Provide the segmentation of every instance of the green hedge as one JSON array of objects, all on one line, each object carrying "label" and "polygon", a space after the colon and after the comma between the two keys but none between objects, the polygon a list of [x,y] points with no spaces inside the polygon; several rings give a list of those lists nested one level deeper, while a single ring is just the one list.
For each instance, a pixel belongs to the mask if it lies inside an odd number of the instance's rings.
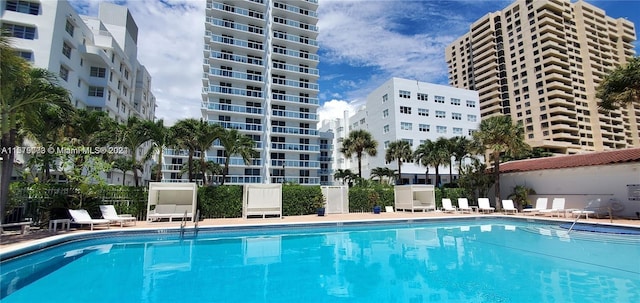
[{"label": "green hedge", "polygon": [[349,189],[349,212],[372,212],[374,206],[382,206],[383,210],[385,206],[394,206],[394,187],[375,185],[370,187],[364,187],[354,186]]}]

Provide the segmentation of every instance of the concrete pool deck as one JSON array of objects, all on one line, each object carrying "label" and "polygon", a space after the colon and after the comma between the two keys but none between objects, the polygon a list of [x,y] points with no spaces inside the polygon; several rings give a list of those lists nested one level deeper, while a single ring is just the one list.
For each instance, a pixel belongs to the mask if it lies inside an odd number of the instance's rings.
[{"label": "concrete pool deck", "polygon": [[[255,218],[248,219],[236,218],[205,219],[197,223],[199,227],[232,226],[253,226],[281,224],[312,223],[333,222],[368,221],[402,220],[409,219],[446,218],[483,217],[487,216],[528,218],[562,222],[573,222],[575,218],[524,215],[520,214],[514,215],[504,215],[500,213],[489,214],[471,213],[445,213],[437,211],[433,212],[397,212],[389,213],[383,212],[379,214],[367,213],[329,214],[325,216],[310,215],[296,216],[286,216],[282,218]],[[45,230],[36,230],[24,235],[5,231],[0,237],[0,252],[17,249],[39,243],[43,243],[55,237],[60,237],[71,234],[88,233],[107,230],[122,230],[168,228],[180,228],[181,221],[167,222],[157,222],[137,221],[136,226],[125,226],[113,225],[108,229],[104,227],[96,227],[92,232],[85,226],[81,228],[73,228],[69,231],[59,231],[55,234]],[[611,224],[623,226],[640,227],[640,220],[622,219],[613,219],[581,218],[578,222],[582,223]],[[186,228],[194,227],[195,222],[186,222]]]}]

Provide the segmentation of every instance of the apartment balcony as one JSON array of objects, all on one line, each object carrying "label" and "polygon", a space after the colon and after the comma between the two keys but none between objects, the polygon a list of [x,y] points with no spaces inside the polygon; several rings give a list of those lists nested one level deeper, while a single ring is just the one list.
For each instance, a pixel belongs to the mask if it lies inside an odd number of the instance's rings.
[{"label": "apartment balcony", "polygon": [[207,16],[206,19],[205,28],[207,32],[215,29],[217,33],[227,34],[242,37],[258,39],[262,40],[264,37],[264,28],[256,26],[252,26],[231,20],[225,20]]},{"label": "apartment balcony", "polygon": [[314,113],[300,112],[294,111],[278,110],[272,109],[272,116],[274,117],[278,117],[291,118],[291,120],[296,120],[294,121],[303,120],[307,120],[315,122],[318,121],[318,115]]},{"label": "apartment balcony", "polygon": [[[274,23],[273,24],[275,30],[279,30],[281,29],[289,32],[290,31],[298,33],[303,34],[317,35],[318,31],[318,27],[316,25],[300,22],[283,17],[274,16],[273,19]],[[307,31],[312,32],[307,34]]]},{"label": "apartment balcony", "polygon": [[173,171],[178,172],[188,163],[184,163],[182,164],[163,164],[162,167],[162,171]]},{"label": "apartment balcony", "polygon": [[569,132],[567,132],[564,130],[560,130],[558,131],[554,131],[551,136],[551,138],[555,141],[562,141],[571,142],[575,144],[577,144],[580,140],[580,138],[577,132],[573,133]]},{"label": "apartment balcony", "polygon": [[292,42],[298,46],[308,47],[309,51],[315,52],[318,48],[318,42],[312,38],[301,36],[296,35],[284,32],[274,32],[274,39],[275,37],[274,43],[278,43],[278,40],[282,41],[286,43],[290,43]]},{"label": "apartment balcony", "polygon": [[319,88],[318,84],[314,83],[306,82],[302,81],[298,81],[283,79],[274,77],[273,76],[272,81],[274,85],[282,86],[285,88],[293,88],[318,91],[320,89]]},{"label": "apartment balcony", "polygon": [[203,86],[203,93],[217,93],[222,94],[239,96],[256,98],[260,98],[261,101],[263,96],[263,91],[251,90],[241,89],[237,88],[212,85],[208,88]]},{"label": "apartment balcony", "polygon": [[545,48],[543,47],[541,54],[545,59],[550,57],[554,57],[562,61],[563,62],[568,62],[569,58],[566,51],[562,50],[562,51],[557,49],[553,47],[549,47]]},{"label": "apartment balcony", "polygon": [[483,58],[476,62],[474,60],[473,66],[475,67],[498,68],[497,57],[494,51],[493,53]]},{"label": "apartment balcony", "polygon": [[275,56],[278,55],[282,55],[285,59],[287,58],[304,59],[304,60],[319,61],[319,56],[315,54],[307,52],[302,52],[288,49],[274,45],[272,54]]},{"label": "apartment balcony", "polygon": [[[189,154],[188,150],[168,149],[164,149],[163,154],[163,156],[170,156],[187,157],[190,155]],[[201,152],[197,151],[194,153],[194,157],[200,157],[200,153]]]},{"label": "apartment balcony", "polygon": [[302,160],[271,160],[271,165],[275,167],[279,167],[283,165],[283,161],[286,168],[319,168],[320,166],[320,162],[318,161]]},{"label": "apartment balcony", "polygon": [[223,111],[233,113],[237,113],[243,115],[249,114],[250,115],[254,115],[263,116],[263,109],[258,107],[251,107],[240,105],[225,104],[214,102],[201,102],[201,109],[204,109],[214,111]]},{"label": "apartment balcony", "polygon": [[493,38],[493,36],[487,36],[486,38],[481,41],[477,42],[480,43],[478,48],[477,49],[473,49],[474,54],[484,54],[488,53],[495,54],[496,50],[496,44]]},{"label": "apartment balcony", "polygon": [[554,80],[550,81],[545,82],[545,87],[546,85],[547,90],[558,89],[562,90],[566,92],[570,93],[574,90],[573,89],[571,85],[560,81]]},{"label": "apartment balcony", "polygon": [[320,134],[317,130],[305,128],[291,127],[285,127],[273,126],[272,129],[272,133],[292,134],[300,135],[317,136]]},{"label": "apartment balcony", "polygon": [[561,114],[555,113],[557,114],[550,114],[549,119],[550,120],[552,124],[565,122],[572,126],[573,128],[577,127],[576,125],[577,121],[575,117],[576,116],[572,116]]},{"label": "apartment balcony", "polygon": [[502,108],[500,100],[493,100],[490,102],[479,102],[482,104],[480,108],[483,118],[486,114],[493,113],[500,113],[502,112]]},{"label": "apartment balcony", "polygon": [[262,67],[264,66],[264,62],[261,58],[251,57],[233,54],[218,52],[220,51],[211,51],[210,58],[225,60],[231,62],[247,64],[254,66],[258,66]]},{"label": "apartment balcony", "polygon": [[[489,77],[493,80],[497,79],[498,69],[498,64],[487,64],[489,65],[479,67],[476,69],[475,74],[476,76],[480,75],[483,76],[485,75],[493,72],[496,76],[492,78],[493,77]],[[478,82],[478,84],[483,83],[484,78],[481,82]]]},{"label": "apartment balcony", "polygon": [[333,160],[333,158],[332,157],[324,156],[320,156],[319,159],[319,161],[324,162],[332,162]]},{"label": "apartment balcony", "polygon": [[[563,67],[557,64],[558,63],[554,61],[552,62],[545,62],[545,64],[543,68],[543,72],[546,74],[544,75],[548,74],[557,73],[562,75],[569,76],[571,75],[568,65],[565,67]],[[553,61],[551,60],[544,60],[547,61]]]},{"label": "apartment balcony", "polygon": [[214,77],[225,79],[233,79],[245,80],[247,81],[240,81],[244,83],[255,84],[262,84],[264,77],[259,74],[251,74],[247,73],[228,70],[223,70],[216,68],[211,68],[208,74],[202,75],[207,78],[211,77],[211,80],[214,80]]},{"label": "apartment balcony", "polygon": [[319,77],[319,70],[315,68],[312,68],[287,64],[283,62],[279,62],[274,60],[273,63],[273,68],[275,69],[293,72],[296,73],[300,73],[304,75],[311,76],[315,77],[315,78]]},{"label": "apartment balcony", "polygon": [[568,100],[572,100],[573,99],[573,95],[572,94],[560,89],[554,89],[550,90],[547,90],[547,93],[546,93],[549,98],[563,98]]},{"label": "apartment balcony", "polygon": [[576,113],[574,107],[566,107],[569,106],[573,106],[573,104],[571,104],[561,99],[557,99],[562,101],[563,106],[552,106],[548,103],[547,102],[549,109],[548,107],[547,114],[548,112],[551,116],[558,115],[565,115],[571,118],[571,119],[575,119],[576,117]]},{"label": "apartment balcony", "polygon": [[261,124],[255,124],[236,122],[225,121],[215,120],[209,120],[209,123],[216,124],[222,126],[223,128],[230,129],[234,129],[242,131],[253,132],[262,132],[263,128]]},{"label": "apartment balcony", "polygon": [[249,183],[256,184],[262,183],[262,177],[260,176],[246,175],[227,175],[225,180],[225,184],[245,184]]},{"label": "apartment balcony", "polygon": [[333,145],[331,144],[320,144],[320,150],[331,150],[333,149]]},{"label": "apartment balcony", "polygon": [[[262,164],[262,159],[251,159],[249,165],[247,165],[242,157],[233,157],[233,156],[229,158],[229,165],[232,166],[239,166],[243,167],[252,166],[261,166]],[[221,165],[225,165],[226,158],[224,157],[213,157],[209,156],[205,158],[208,160],[206,161],[210,161]]]},{"label": "apartment balcony", "polygon": [[318,177],[288,177],[276,176],[272,176],[271,179],[271,183],[282,183],[284,182],[300,184],[310,184],[315,185],[320,184],[320,178]]},{"label": "apartment balcony", "polygon": [[240,52],[247,53],[251,54],[252,53],[258,56],[262,56],[264,51],[264,44],[260,41],[255,41],[245,40],[233,37],[229,37],[213,34],[211,36],[211,39],[212,44],[221,44],[227,46],[233,46],[232,49]]},{"label": "apartment balcony", "polygon": [[255,7],[255,9],[248,9],[237,7],[230,5],[216,2],[207,3],[206,9],[209,11],[217,10],[225,14],[232,14],[243,18],[247,22],[255,22],[256,20],[260,20],[264,21],[264,13],[260,12],[259,7]]},{"label": "apartment balcony", "polygon": [[272,150],[291,151],[312,152],[319,152],[320,150],[319,146],[318,145],[310,144],[304,144],[282,143],[273,143],[272,141],[271,146]]},{"label": "apartment balcony", "polygon": [[[553,23],[545,22],[545,24],[540,26],[539,30],[541,43],[551,40],[563,45],[566,43],[566,38],[564,34],[564,30],[560,25]],[[546,22],[550,19],[545,19]]]},{"label": "apartment balcony", "polygon": [[272,98],[273,100],[277,100],[291,102],[298,104],[302,103],[303,104],[310,104],[316,105],[320,104],[318,98],[305,97],[290,95],[286,94],[272,93]]},{"label": "apartment balcony", "polygon": [[292,5],[286,3],[278,2],[274,2],[274,9],[273,14],[277,16],[283,15],[286,16],[291,15],[292,12],[297,20],[299,18],[303,21],[307,23],[314,24],[318,21],[318,15],[316,11],[312,8],[308,9],[302,8]]}]

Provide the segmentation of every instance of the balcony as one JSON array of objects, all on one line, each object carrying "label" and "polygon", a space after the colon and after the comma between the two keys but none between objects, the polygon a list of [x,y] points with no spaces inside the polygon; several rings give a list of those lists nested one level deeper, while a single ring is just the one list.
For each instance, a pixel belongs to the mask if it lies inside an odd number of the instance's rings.
[{"label": "balcony", "polygon": [[271,128],[273,133],[295,134],[304,135],[317,136],[320,134],[317,130],[305,128],[289,127],[279,127],[275,126]]},{"label": "balcony", "polygon": [[202,102],[201,107],[203,109],[220,111],[235,112],[235,113],[248,114],[263,115],[263,109],[258,107],[250,107],[239,105],[224,104],[220,103],[212,102]]},{"label": "balcony", "polygon": [[289,34],[285,32],[274,32],[274,38],[280,39],[297,43],[313,46],[317,48],[319,43],[315,40],[308,37],[299,36],[291,34]]},{"label": "balcony", "polygon": [[207,9],[211,9],[223,11],[227,13],[232,13],[237,15],[242,16],[248,17],[253,19],[264,20],[264,14],[260,12],[237,7],[230,5],[225,4],[216,2],[207,3]]},{"label": "balcony", "polygon": [[232,78],[244,80],[247,80],[255,82],[261,82],[263,81],[263,77],[262,75],[254,74],[250,74],[246,73],[227,70],[223,70],[215,68],[211,68],[209,74],[210,75],[223,77],[228,78]]},{"label": "balcony", "polygon": [[238,55],[228,53],[224,53],[216,51],[212,51],[211,54],[211,58],[213,58],[225,60],[242,63],[255,65],[259,66],[263,66],[263,61],[261,58],[257,58]]},{"label": "balcony", "polygon": [[275,167],[279,167],[283,165],[283,161],[286,168],[319,168],[320,166],[320,162],[318,161],[302,160],[271,160],[271,165]]},{"label": "balcony", "polygon": [[296,96],[285,94],[272,93],[272,99],[275,100],[285,101],[297,103],[310,104],[317,105],[320,103],[319,102],[318,98]]},{"label": "balcony", "polygon": [[296,66],[288,64],[282,62],[278,62],[274,60],[273,64],[273,68],[278,69],[289,71],[306,74],[315,76],[319,76],[319,72],[318,69],[301,66]]},{"label": "balcony", "polygon": [[319,88],[318,84],[314,83],[300,81],[288,80],[274,77],[273,82],[274,84],[288,87],[297,88],[309,89],[317,91]]},{"label": "balcony", "polygon": [[[244,159],[240,157],[230,157],[229,160],[229,165],[232,166],[241,166],[245,167],[250,165],[251,166],[261,166],[262,164],[262,160],[260,159],[252,159],[250,160],[250,164],[247,165],[244,161]],[[221,165],[225,165],[226,158],[224,157],[206,157],[207,161],[210,161]]]},{"label": "balcony", "polygon": [[285,117],[295,119],[297,120],[302,119],[314,121],[318,121],[318,115],[314,113],[298,112],[293,111],[277,110],[272,110],[272,112],[273,116],[278,117]]},{"label": "balcony", "polygon": [[247,131],[261,132],[262,130],[262,125],[260,124],[254,124],[235,122],[226,121],[214,120],[209,120],[209,123],[211,123],[219,125],[227,129],[234,129],[238,130]]},{"label": "balcony", "polygon": [[271,143],[271,148],[276,150],[291,151],[310,151],[317,152],[320,150],[318,145],[304,144],[281,143]]},{"label": "balcony", "polygon": [[229,87],[212,85],[208,89],[203,87],[203,93],[216,93],[233,95],[259,98],[263,98],[263,91],[251,90],[241,89]]}]

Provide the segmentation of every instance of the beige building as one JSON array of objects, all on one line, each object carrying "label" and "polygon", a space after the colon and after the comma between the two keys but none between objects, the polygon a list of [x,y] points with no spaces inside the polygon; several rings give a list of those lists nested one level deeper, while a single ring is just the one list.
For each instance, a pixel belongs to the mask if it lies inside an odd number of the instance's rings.
[{"label": "beige building", "polygon": [[598,109],[595,89],[608,72],[635,55],[633,43],[636,38],[634,23],[622,18],[616,19],[607,16],[604,11],[583,1],[572,3],[568,0],[526,0],[513,3],[501,11],[487,14],[470,26],[470,31],[446,47],[446,58],[449,70],[449,81],[452,86],[479,91],[481,117],[486,117],[509,113],[515,121],[522,122],[525,128],[525,138],[532,147],[544,148],[556,153],[575,153],[583,151],[598,151],[640,146],[640,105],[607,112]]}]

